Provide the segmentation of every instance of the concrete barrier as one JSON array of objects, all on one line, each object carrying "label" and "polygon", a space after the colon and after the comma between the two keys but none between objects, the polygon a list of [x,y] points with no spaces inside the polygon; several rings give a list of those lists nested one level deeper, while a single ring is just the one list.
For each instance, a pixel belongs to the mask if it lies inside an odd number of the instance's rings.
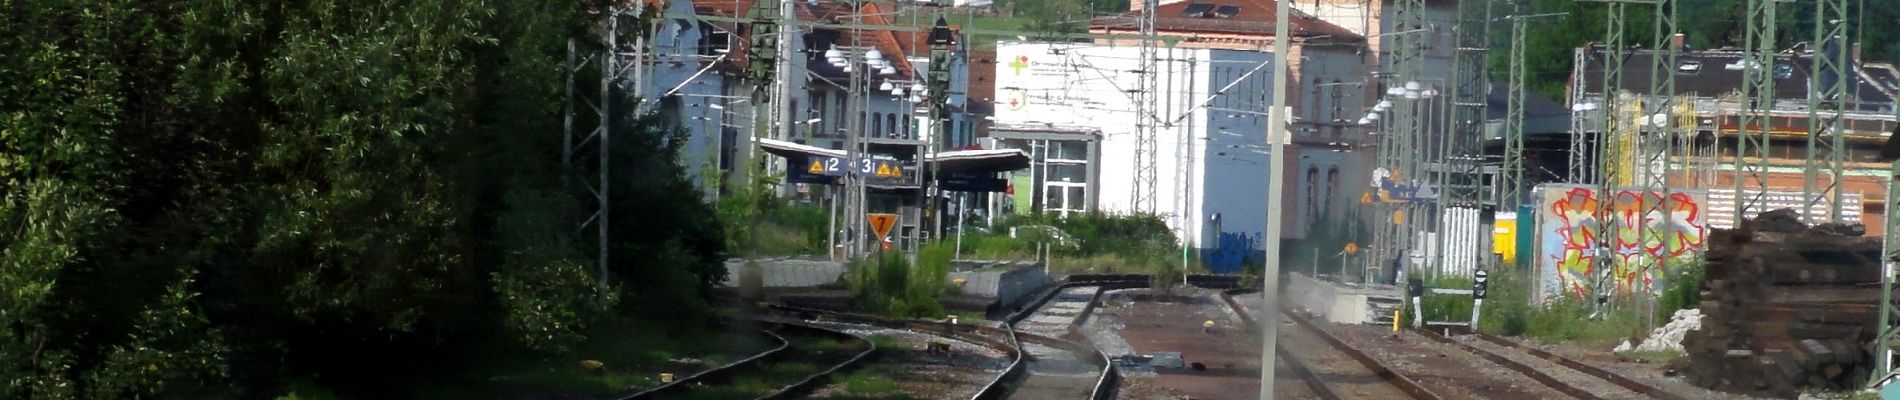
[{"label": "concrete barrier", "polygon": [[1040,264],[1018,261],[993,261],[959,260],[955,262],[958,270],[949,274],[949,281],[963,280],[962,293],[966,295],[993,298],[1002,304],[1015,304],[1044,288],[1056,282],[1045,274]]},{"label": "concrete barrier", "polygon": [[[785,258],[759,259],[764,287],[773,288],[820,286],[837,282],[844,273],[846,269],[843,263],[820,260],[804,260]],[[746,259],[730,259],[725,264],[728,280],[724,283],[728,287],[738,287],[740,280],[740,273],[745,264]]]},{"label": "concrete barrier", "polygon": [[1331,322],[1345,324],[1363,324],[1373,322],[1376,317],[1370,301],[1375,298],[1389,300],[1402,299],[1403,293],[1398,287],[1386,285],[1366,285],[1330,282],[1293,272],[1289,277],[1285,297],[1293,306],[1322,317]]}]

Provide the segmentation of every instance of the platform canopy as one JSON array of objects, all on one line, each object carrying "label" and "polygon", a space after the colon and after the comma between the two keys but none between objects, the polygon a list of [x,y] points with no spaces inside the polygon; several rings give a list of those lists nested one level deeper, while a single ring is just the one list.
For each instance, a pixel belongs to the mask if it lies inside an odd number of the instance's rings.
[{"label": "platform canopy", "polygon": [[[947,151],[925,157],[925,163],[939,163],[938,167],[945,172],[970,173],[1015,171],[1028,168],[1030,164],[1029,154],[1019,149],[982,149]],[[771,154],[790,159],[807,159],[813,157],[845,158],[847,154],[844,150],[830,149],[786,141],[759,137],[756,141],[762,149]]]}]

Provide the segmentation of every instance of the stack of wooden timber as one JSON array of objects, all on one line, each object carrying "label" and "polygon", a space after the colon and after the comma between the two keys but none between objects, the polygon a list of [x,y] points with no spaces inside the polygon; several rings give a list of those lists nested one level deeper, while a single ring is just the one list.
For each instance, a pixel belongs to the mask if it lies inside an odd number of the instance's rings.
[{"label": "stack of wooden timber", "polygon": [[1871,344],[1876,334],[1880,283],[1880,238],[1862,236],[1863,227],[1825,224],[1808,228],[1791,210],[1776,210],[1744,223],[1740,230],[1715,230],[1710,237],[1706,278],[1699,308],[1704,315],[1700,330],[1690,332],[1683,341],[1688,363],[1678,368],[1693,383],[1721,391],[1787,398],[1804,391],[1859,388],[1869,375]]}]

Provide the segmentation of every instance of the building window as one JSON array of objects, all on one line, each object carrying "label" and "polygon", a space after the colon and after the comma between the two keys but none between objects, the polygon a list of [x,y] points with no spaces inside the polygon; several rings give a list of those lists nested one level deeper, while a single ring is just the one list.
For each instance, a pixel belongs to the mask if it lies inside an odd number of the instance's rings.
[{"label": "building window", "polygon": [[1324,202],[1326,209],[1321,215],[1330,215],[1330,207],[1335,204],[1338,188],[1339,169],[1335,166],[1328,169],[1327,175],[1325,201]]},{"label": "building window", "polygon": [[820,118],[819,122],[811,124],[809,128],[814,136],[829,136],[830,131],[824,128],[829,121],[824,120],[827,115],[828,103],[827,105],[821,92],[810,92],[808,98],[808,103],[811,108],[808,114],[812,118]]},{"label": "building window", "polygon": [[1343,100],[1344,87],[1339,79],[1334,79],[1332,83],[1330,97],[1331,104],[1330,113],[1326,121],[1331,123],[1329,125],[1331,138],[1338,139],[1345,129],[1340,124],[1344,122],[1344,115],[1342,106]]},{"label": "building window", "polygon": [[890,114],[885,114],[885,126],[890,128],[890,131],[886,133],[889,137],[896,138],[904,138],[904,132],[902,132],[898,129],[898,125],[895,112]]},{"label": "building window", "polygon": [[1317,200],[1317,192],[1318,170],[1314,167],[1309,167],[1306,177],[1307,189],[1307,205],[1306,209],[1308,222],[1317,221],[1317,213],[1318,209]]},{"label": "building window", "polygon": [[873,137],[881,137],[883,133],[882,117],[882,113],[872,113],[871,118],[871,128],[870,132]]}]

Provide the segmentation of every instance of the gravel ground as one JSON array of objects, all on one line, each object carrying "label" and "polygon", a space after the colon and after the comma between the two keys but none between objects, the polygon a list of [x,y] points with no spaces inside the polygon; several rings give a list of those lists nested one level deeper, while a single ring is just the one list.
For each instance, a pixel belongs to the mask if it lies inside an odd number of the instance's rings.
[{"label": "gravel ground", "polygon": [[[1257,399],[1259,371],[1258,344],[1218,298],[1218,292],[1206,290],[1177,290],[1173,294],[1181,297],[1153,296],[1149,288],[1110,291],[1082,330],[1093,345],[1112,355],[1150,355],[1162,352],[1178,352],[1185,363],[1200,363],[1206,368],[1200,370],[1154,367],[1147,373],[1132,367],[1122,375],[1133,389],[1124,392],[1124,398]],[[1211,332],[1202,326],[1205,321],[1215,321],[1215,327]]]},{"label": "gravel ground", "polygon": [[1527,347],[1532,347],[1553,353],[1593,366],[1620,374],[1628,378],[1692,399],[1727,400],[1752,400],[1761,398],[1715,391],[1693,385],[1677,377],[1666,376],[1667,368],[1663,363],[1653,363],[1617,356],[1606,350],[1592,349],[1568,343],[1552,345],[1542,345],[1533,339],[1523,338],[1506,338]]}]

